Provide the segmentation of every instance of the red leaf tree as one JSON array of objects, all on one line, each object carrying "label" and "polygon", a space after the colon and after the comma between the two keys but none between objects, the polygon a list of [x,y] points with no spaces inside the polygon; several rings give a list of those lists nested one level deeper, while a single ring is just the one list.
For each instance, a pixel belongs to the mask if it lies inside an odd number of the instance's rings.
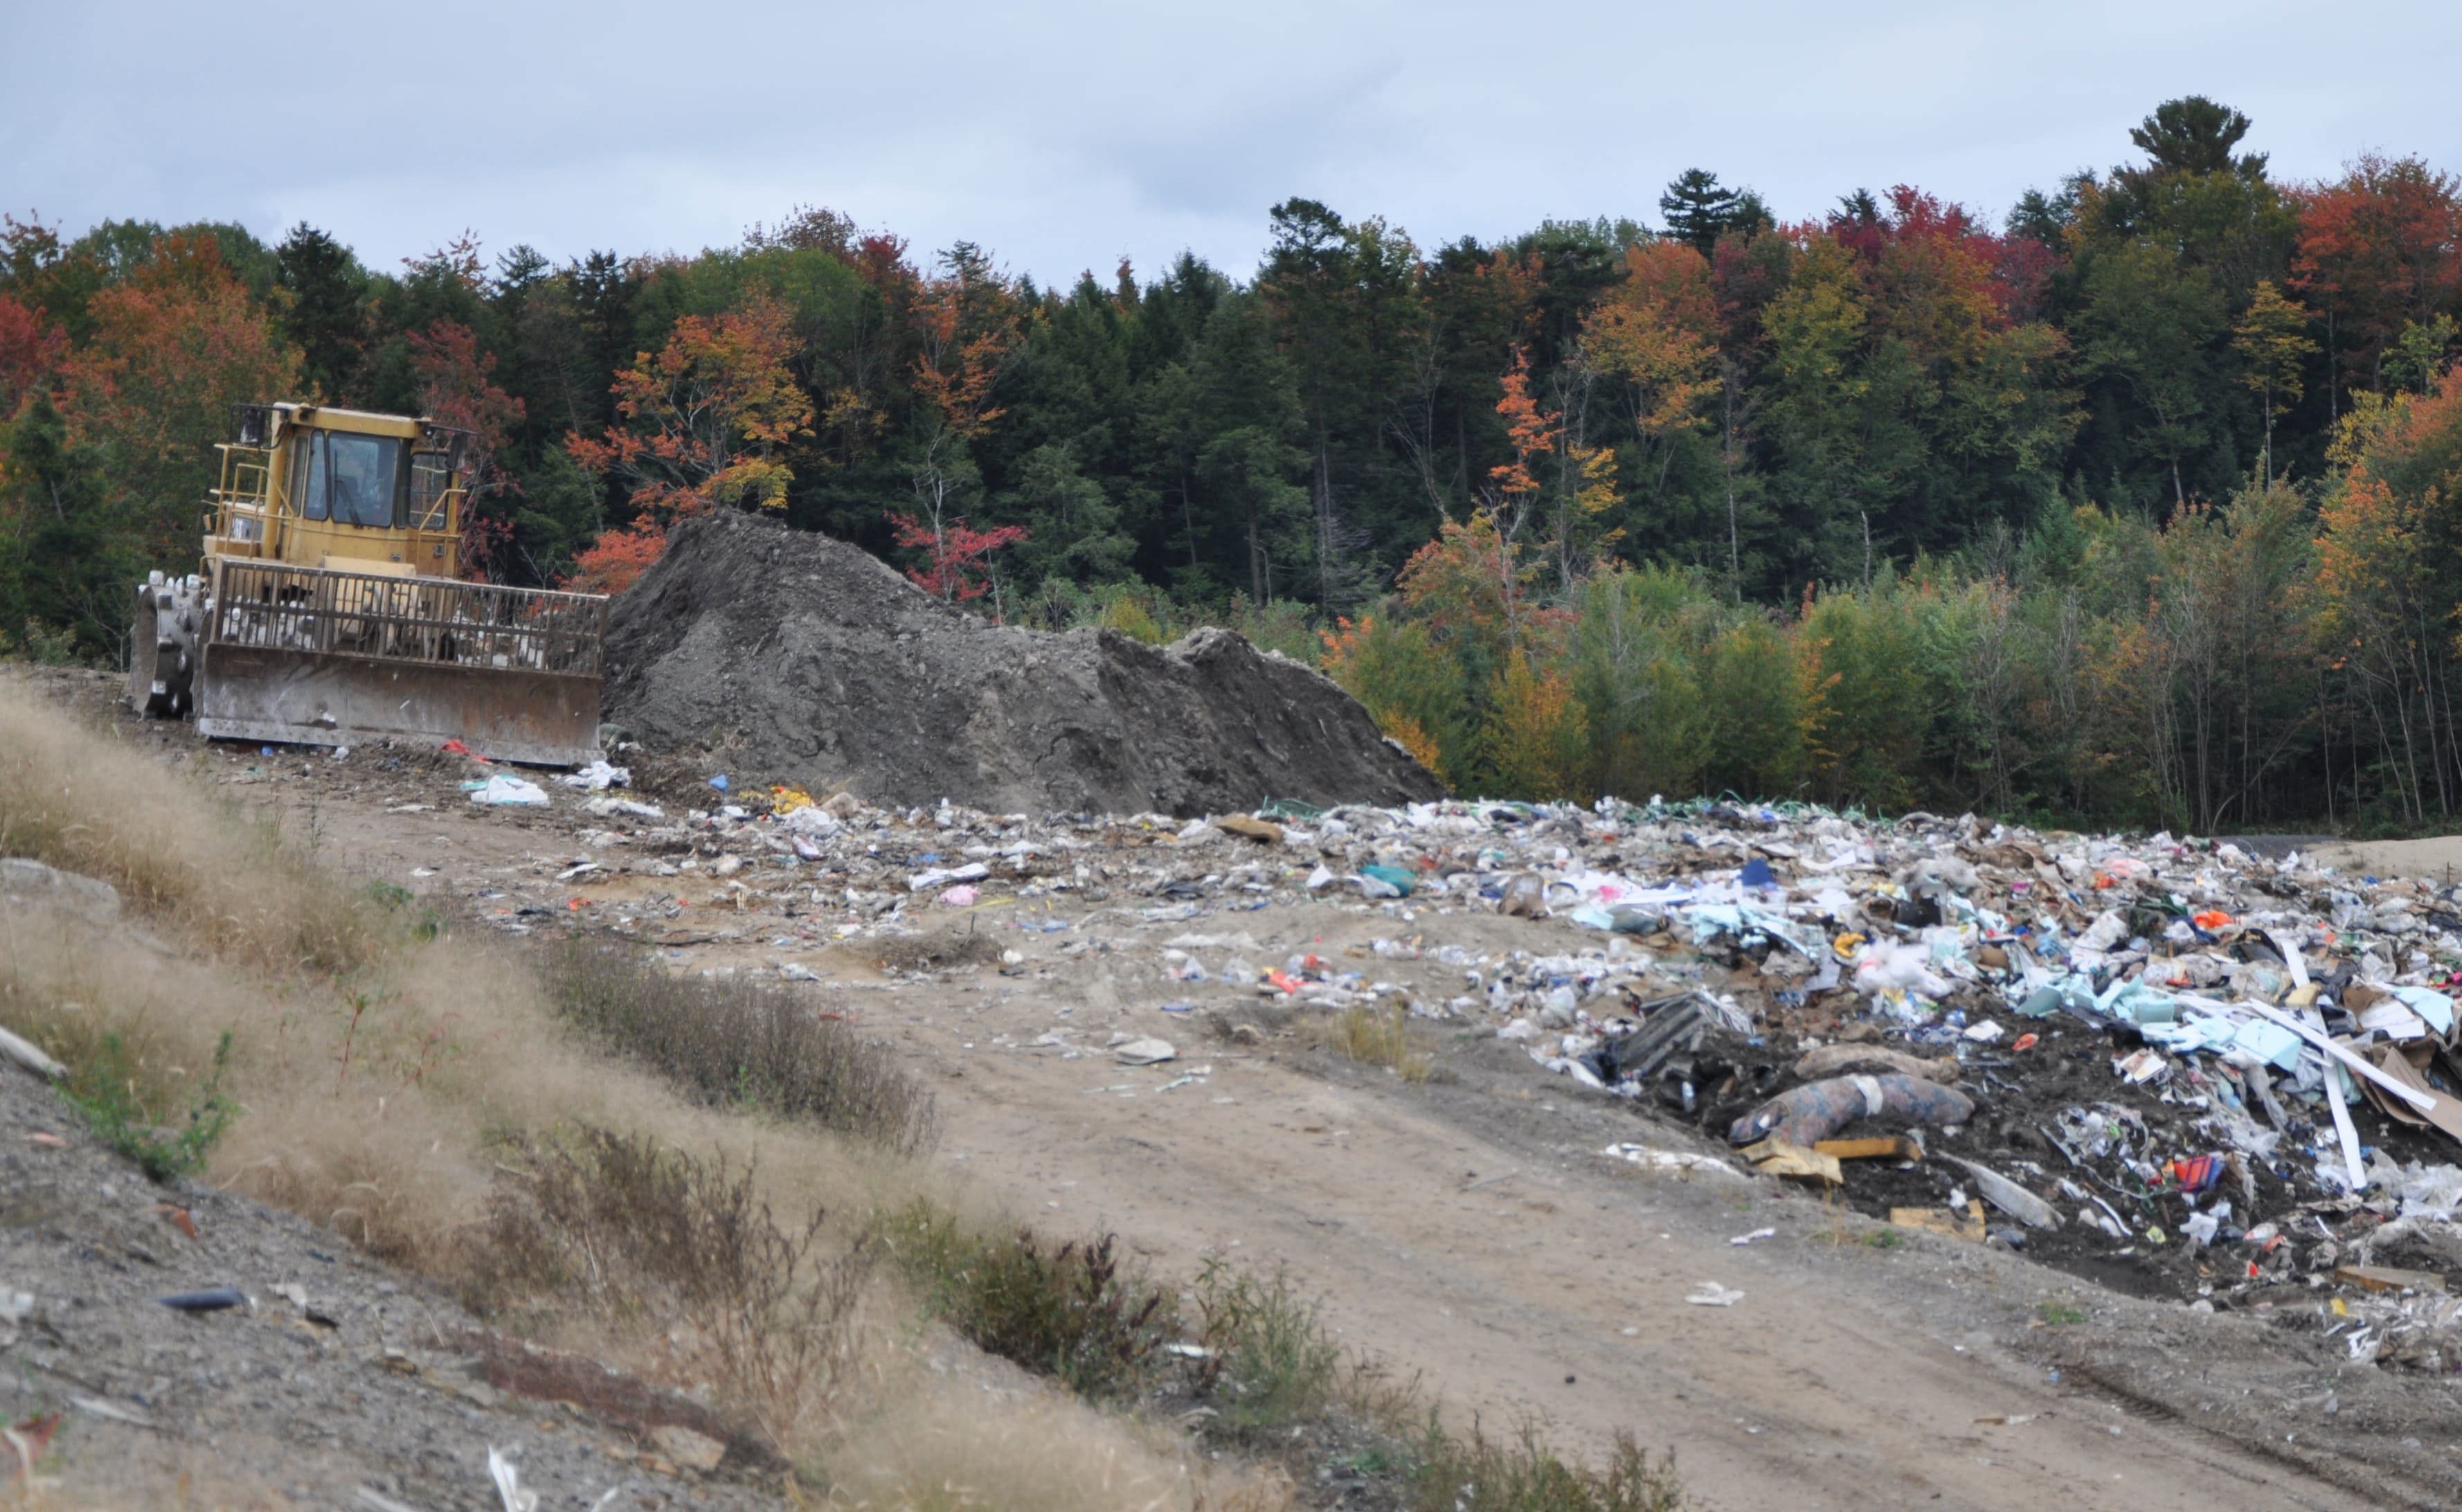
[{"label": "red leaf tree", "polygon": [[924,566],[908,568],[905,574],[921,589],[944,600],[961,601],[981,597],[998,585],[988,560],[995,551],[1027,538],[1028,530],[1023,526],[1003,526],[987,530],[974,530],[963,517],[944,522],[939,529],[913,515],[890,513],[898,548],[925,551]]}]

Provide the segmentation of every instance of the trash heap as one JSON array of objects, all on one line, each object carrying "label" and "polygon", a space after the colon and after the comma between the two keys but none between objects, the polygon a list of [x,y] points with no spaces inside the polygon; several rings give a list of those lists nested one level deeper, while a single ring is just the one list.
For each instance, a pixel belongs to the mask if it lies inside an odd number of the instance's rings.
[{"label": "trash heap", "polygon": [[[1888,822],[1803,807],[1601,803],[1596,809],[1446,801],[1385,808],[1285,803],[1214,819],[981,813],[950,804],[891,810],[785,788],[676,813],[606,790],[586,798],[592,846],[621,842],[659,875],[793,900],[791,930],[826,943],[946,933],[965,914],[996,939],[1068,933],[1058,949],[1151,950],[1155,1009],[1181,1013],[1269,999],[1288,1009],[1393,1011],[1487,1028],[1554,1073],[1727,1142],[1726,1157],[1687,1151],[1643,1127],[1609,1154],[1713,1179],[1758,1171],[1819,1185],[1892,1224],[2013,1247],[2115,1286],[2210,1307],[2277,1309],[2386,1363],[2462,1367],[2462,1300],[2445,1296],[2447,1272],[2461,1271],[2462,896],[2428,882],[2371,878],[2224,841],[2078,835],[1917,814]],[[1304,905],[1367,915],[1365,942],[1291,951],[1265,948],[1283,911]],[[656,922],[635,904],[619,926]]]},{"label": "trash heap", "polygon": [[[2062,835],[1919,814],[1890,824],[1816,810],[1608,806],[1583,823],[1606,855],[1566,855],[1488,888],[1501,907],[1548,913],[1610,936],[1604,947],[1506,963],[1486,981],[1487,1010],[1544,1065],[1594,1088],[1717,1128],[1760,1170],[1827,1186],[1897,1223],[2029,1249],[2127,1287],[2196,1297],[2198,1307],[2277,1307],[2278,1297],[2338,1286],[2329,1316],[2357,1357],[2462,1368],[2462,1301],[2445,1297],[2445,1270],[2460,1264],[2462,1072],[2453,990],[2462,973],[2462,909],[2452,889],[2357,876],[2214,841]],[[1612,1153],[1664,1164],[1646,1145]]]}]

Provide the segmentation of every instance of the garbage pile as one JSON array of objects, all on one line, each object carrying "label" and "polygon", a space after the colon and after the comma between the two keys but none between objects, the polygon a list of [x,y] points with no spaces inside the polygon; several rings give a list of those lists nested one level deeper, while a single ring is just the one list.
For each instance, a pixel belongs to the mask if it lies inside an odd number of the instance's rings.
[{"label": "garbage pile", "polygon": [[[746,921],[750,936],[886,944],[979,925],[1004,971],[1029,974],[1077,951],[1148,953],[1153,998],[1135,1010],[1185,1013],[1269,1000],[1289,1010],[1399,1012],[1497,1034],[1552,1073],[1725,1142],[1724,1157],[1681,1150],[1645,1125],[1609,1153],[1666,1172],[1802,1179],[1890,1224],[2012,1247],[2108,1285],[2218,1309],[2255,1307],[2336,1336],[2358,1356],[2433,1369],[2462,1364],[2462,1298],[2447,1299],[2446,1276],[2462,1268],[2462,896],[2422,881],[2375,879],[2221,841],[2080,836],[1917,814],[1890,822],[1805,808],[1603,803],[1594,810],[1457,801],[1324,809],[1288,801],[1216,817],[988,814],[948,803],[886,810],[839,794],[713,788],[708,807],[677,811],[606,790],[582,798],[595,853],[786,919]],[[616,927],[653,942],[685,912],[656,897],[626,904]],[[1301,945],[1328,936],[1327,908],[1361,916],[1340,944]],[[556,879],[578,889],[602,863],[585,860]]]},{"label": "garbage pile", "polygon": [[1250,808],[1274,795],[1388,804],[1436,797],[1442,785],[1378,729],[1354,699],[1312,669],[1219,629],[1200,630],[1165,648],[1092,628],[1058,635],[1001,626],[923,593],[856,546],[723,510],[680,526],[659,562],[613,606],[607,638],[607,718],[660,752],[721,750],[737,773],[853,791],[868,801],[903,807],[950,797],[986,809],[1198,814]]}]

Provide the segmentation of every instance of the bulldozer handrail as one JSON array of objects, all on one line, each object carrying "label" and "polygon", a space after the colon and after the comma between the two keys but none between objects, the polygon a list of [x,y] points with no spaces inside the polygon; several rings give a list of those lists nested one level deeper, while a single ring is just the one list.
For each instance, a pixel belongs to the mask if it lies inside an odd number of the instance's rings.
[{"label": "bulldozer handrail", "polygon": [[225,558],[216,563],[214,608],[204,633],[206,642],[344,653],[396,661],[472,664],[550,671],[594,678],[599,674],[607,600],[597,595],[294,566]]}]

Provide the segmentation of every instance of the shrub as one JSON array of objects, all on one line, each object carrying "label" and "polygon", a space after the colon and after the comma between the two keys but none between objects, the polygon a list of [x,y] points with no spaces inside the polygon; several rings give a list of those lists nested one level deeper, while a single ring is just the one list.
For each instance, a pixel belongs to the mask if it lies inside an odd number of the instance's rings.
[{"label": "shrub", "polygon": [[1433,1057],[1419,1046],[1411,1028],[1407,1010],[1398,1004],[1384,1010],[1355,1004],[1330,1017],[1317,1031],[1325,1048],[1336,1054],[1360,1063],[1387,1068],[1406,1082],[1418,1083],[1427,1080],[1433,1069]]},{"label": "shrub", "polygon": [[730,1406],[750,1415],[782,1452],[799,1440],[802,1426],[827,1409],[851,1379],[858,1343],[858,1303],[874,1256],[863,1240],[833,1259],[821,1252],[824,1214],[816,1210],[800,1228],[782,1226],[757,1194],[753,1168],[731,1171],[723,1156],[708,1162],[640,1137],[585,1126],[564,1144],[517,1147],[524,1168],[500,1183],[488,1209],[486,1276],[472,1280],[473,1300],[485,1307],[561,1307],[655,1323],[687,1372],[714,1378]]},{"label": "shrub", "polygon": [[812,1006],[800,995],[767,983],[730,978],[675,978],[645,965],[618,947],[574,940],[552,954],[542,974],[556,1011],[612,1048],[644,1062],[713,1104],[745,1104],[913,1155],[928,1149],[938,1134],[933,1096],[899,1067],[893,1049]]},{"label": "shrub", "polygon": [[1405,1505],[1412,1512],[1678,1512],[1684,1501],[1672,1456],[1654,1461],[1629,1435],[1619,1434],[1605,1467],[1595,1470],[1566,1462],[1541,1441],[1534,1427],[1526,1423],[1512,1441],[1490,1439],[1475,1425],[1467,1437],[1452,1436],[1431,1419],[1413,1443]]},{"label": "shrub", "polygon": [[953,1217],[920,1200],[888,1219],[881,1230],[889,1253],[922,1291],[933,1313],[985,1351],[1053,1376],[1089,1398],[1132,1396],[1149,1383],[1160,1348],[1177,1332],[1177,1310],[1167,1292],[1121,1266],[1115,1235],[1051,1245],[1026,1229],[987,1236],[966,1233]]},{"label": "shrub", "polygon": [[1209,1351],[1200,1381],[1220,1403],[1211,1428],[1235,1438],[1270,1432],[1318,1416],[1338,1399],[1343,1377],[1343,1351],[1323,1324],[1316,1307],[1301,1297],[1283,1273],[1267,1279],[1236,1270],[1220,1256],[1207,1258],[1193,1289],[1199,1324],[1197,1342]]}]

